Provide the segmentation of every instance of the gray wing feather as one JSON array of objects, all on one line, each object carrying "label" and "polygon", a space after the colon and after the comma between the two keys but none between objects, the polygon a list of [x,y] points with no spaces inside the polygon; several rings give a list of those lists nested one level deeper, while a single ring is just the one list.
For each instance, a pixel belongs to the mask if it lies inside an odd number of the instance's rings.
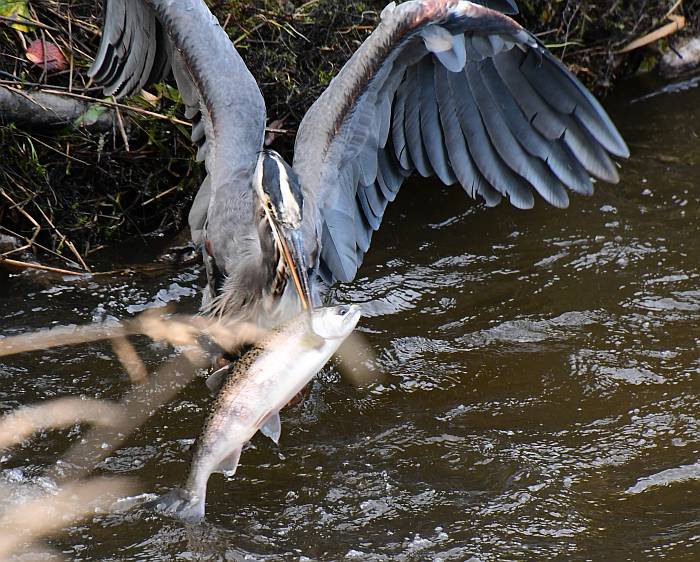
[{"label": "gray wing feather", "polygon": [[594,176],[610,183],[617,183],[619,180],[619,175],[616,166],[602,147],[571,117],[565,117],[566,131],[563,138],[571,153],[575,154],[583,166]]},{"label": "gray wing feather", "polygon": [[370,196],[368,192],[370,187],[361,185],[357,192],[357,197],[365,218],[373,230],[377,230],[381,223],[381,215],[380,210],[376,210],[372,208],[372,204],[369,199]]},{"label": "gray wing feather", "polygon": [[228,276],[225,281],[233,298],[244,302],[247,297],[240,291],[257,290],[261,249],[254,220],[252,185],[251,180],[259,152],[262,148],[265,122],[265,105],[257,84],[226,34],[202,0],[105,0],[103,38],[90,74],[105,87],[105,93],[121,97],[135,93],[145,86],[161,78],[172,69],[188,116],[193,121],[192,140],[198,145],[198,158],[205,161],[207,175],[196,197],[189,217],[193,240],[200,243],[206,237],[213,254],[207,257],[216,267],[207,269],[211,287],[222,283],[211,275]]},{"label": "gray wing feather", "polygon": [[104,87],[105,94],[120,98],[139,91],[148,84],[163,79],[169,70],[167,63],[170,59],[170,46],[166,36],[152,9],[141,0],[105,0],[103,13],[104,19],[102,40],[97,54],[88,74]]},{"label": "gray wing feather", "polygon": [[462,73],[451,73],[447,76],[453,91],[463,93],[457,104],[457,116],[470,151],[478,168],[485,179],[500,193],[508,196],[512,204],[517,207],[523,209],[531,208],[534,204],[534,197],[526,182],[507,167],[493,147],[487,133],[480,113],[470,88],[467,73],[476,72],[476,67],[470,67],[478,63],[470,62]]},{"label": "gray wing feather", "polygon": [[504,195],[518,208],[533,207],[535,191],[556,207],[568,205],[567,188],[580,193],[592,192],[592,176],[612,182],[618,181],[617,168],[608,154],[626,158],[629,150],[599,103],[535,38],[501,13],[486,8],[510,12],[517,10],[512,0],[485,0],[478,3],[488,8],[458,0],[410,0],[399,5],[391,4],[382,12],[381,26],[367,39],[304,117],[297,138],[294,167],[300,178],[306,199],[318,212],[321,247],[316,251],[325,282],[352,280],[370,242],[372,231],[378,229],[388,202],[393,200],[405,177],[415,172],[424,176],[437,175],[446,185],[457,181],[469,195],[482,197],[488,205],[496,205]]},{"label": "gray wing feather", "polygon": [[373,227],[376,231],[379,227],[388,201],[381,192],[381,188],[376,181],[375,183],[364,187],[364,191],[366,194],[367,200],[374,215],[378,220],[375,228],[374,224]]},{"label": "gray wing feather", "polygon": [[447,160],[446,150],[439,118],[438,108],[435,91],[435,66],[431,59],[425,58],[418,65],[420,88],[420,114],[422,138],[423,145],[432,169],[444,184],[449,185],[455,183],[456,179]]},{"label": "gray wing feather", "polygon": [[363,253],[367,252],[371,241],[371,237],[373,230],[366,220],[363,212],[359,209],[357,209],[354,215],[355,232],[356,238],[357,248]]},{"label": "gray wing feather", "polygon": [[446,69],[438,66],[436,70],[436,95],[440,110],[440,115],[445,137],[445,143],[454,172],[460,184],[471,197],[476,198],[477,194],[482,196],[489,206],[496,206],[501,200],[501,195],[488,184],[476,167],[467,146],[466,140],[462,131],[455,105],[455,98],[453,94]]},{"label": "gray wing feather", "polygon": [[[407,92],[407,96],[405,114],[405,136],[409,154],[414,165],[419,174],[425,177],[431,176],[433,172],[428,159],[421,136],[420,103],[420,95],[415,95],[415,92]],[[416,66],[413,66],[408,69],[404,83],[399,87],[407,90],[419,82],[418,70]]]},{"label": "gray wing feather", "polygon": [[534,87],[551,106],[561,113],[574,114],[592,135],[608,152],[621,157],[629,157],[629,152],[624,141],[599,103],[561,63],[548,52],[543,52],[539,56],[530,50],[521,66],[523,73]]},{"label": "gray wing feather", "polygon": [[564,208],[568,206],[569,200],[564,187],[545,165],[544,161],[536,158],[530,158],[520,144],[513,135],[503,119],[497,106],[483,82],[481,65],[475,65],[474,70],[467,73],[468,81],[489,137],[496,151],[506,165],[519,176],[528,181],[547,202],[557,207]]},{"label": "gray wing feather", "polygon": [[548,106],[520,71],[520,64],[523,55],[517,49],[511,49],[511,51],[500,53],[493,58],[494,65],[502,81],[506,85],[511,96],[521,108],[531,125],[549,140],[559,139],[564,133],[566,129],[560,118],[549,105]]},{"label": "gray wing feather", "polygon": [[397,157],[403,169],[409,171],[413,171],[413,166],[409,151],[405,133],[406,113],[405,111],[406,101],[409,95],[409,90],[399,88],[395,99],[391,132],[396,152]]},{"label": "gray wing feather", "polygon": [[395,159],[395,154],[393,146],[389,146],[379,152],[378,157],[378,165],[379,167],[378,180],[381,190],[384,196],[389,202],[394,200],[404,179],[404,176],[399,167],[401,167]]},{"label": "gray wing feather", "polygon": [[334,279],[347,283],[353,279],[357,268],[356,261],[355,240],[350,244],[347,240],[347,233],[354,230],[354,219],[344,212],[331,209],[324,213],[322,244],[324,254],[323,259]]},{"label": "gray wing feather", "polygon": [[471,35],[469,39],[473,48],[478,53],[479,59],[477,60],[482,60],[487,58],[491,58],[495,54],[491,44],[486,36],[478,35]]},{"label": "gray wing feather", "polygon": [[576,192],[586,194],[591,194],[593,189],[590,177],[580,163],[565,150],[561,141],[548,141],[530,124],[494,68],[493,61],[489,60],[483,63],[481,67],[481,76],[503,119],[516,139],[530,155],[534,156],[546,163],[558,178]]}]

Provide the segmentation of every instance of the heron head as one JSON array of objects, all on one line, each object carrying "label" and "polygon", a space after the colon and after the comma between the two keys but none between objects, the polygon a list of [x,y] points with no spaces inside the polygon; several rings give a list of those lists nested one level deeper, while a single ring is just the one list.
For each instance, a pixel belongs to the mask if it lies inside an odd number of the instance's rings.
[{"label": "heron head", "polygon": [[302,235],[303,207],[303,194],[297,175],[277,152],[270,150],[263,150],[259,155],[253,183],[264,213],[270,226],[275,243],[285,262],[304,309],[310,310],[312,302],[310,292],[306,259]]}]

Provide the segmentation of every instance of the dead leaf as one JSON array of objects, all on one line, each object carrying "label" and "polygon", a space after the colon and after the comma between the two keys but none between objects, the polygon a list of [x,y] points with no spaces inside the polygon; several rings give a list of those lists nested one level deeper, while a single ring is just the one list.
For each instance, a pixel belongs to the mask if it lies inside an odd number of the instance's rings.
[{"label": "dead leaf", "polygon": [[31,42],[28,47],[26,53],[27,59],[42,68],[45,68],[49,72],[54,72],[64,70],[68,67],[68,62],[59,48],[54,44],[50,42],[37,39]]}]

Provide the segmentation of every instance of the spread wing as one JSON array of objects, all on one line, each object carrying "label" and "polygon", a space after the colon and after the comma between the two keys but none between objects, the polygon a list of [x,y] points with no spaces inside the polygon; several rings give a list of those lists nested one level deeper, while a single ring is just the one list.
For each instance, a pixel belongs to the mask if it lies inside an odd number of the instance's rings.
[{"label": "spread wing", "polygon": [[[532,208],[536,192],[554,207],[568,206],[567,189],[588,195],[593,190],[591,176],[613,183],[618,181],[617,170],[609,155],[628,157],[628,148],[603,109],[577,79],[529,33],[502,13],[474,3],[455,0],[412,0],[396,6],[393,2],[382,11],[381,22],[310,109],[300,126],[295,149],[294,167],[303,185],[305,198],[321,222],[317,229],[319,270],[326,283],[352,281],[375,232],[379,227],[387,204],[394,199],[404,179],[413,172],[438,177],[446,184],[459,183],[471,197],[481,196],[488,205],[496,205],[505,195],[515,207]],[[480,2],[493,8],[516,10],[512,0]]]},{"label": "spread wing", "polygon": [[[257,84],[219,23],[201,0],[105,0],[103,33],[99,51],[89,73],[104,89],[105,94],[119,98],[137,93],[144,87],[162,79],[172,70],[183,100],[187,107],[187,117],[193,120],[192,139],[199,146],[198,159],[204,160],[208,174],[199,191],[190,215],[190,222],[194,242],[201,242],[203,226],[211,216],[209,209],[217,205],[217,192],[221,192],[219,199],[236,197],[231,191],[249,190],[251,177],[263,142],[265,122],[265,104]],[[222,232],[222,243],[213,245],[222,254],[226,232]]]}]

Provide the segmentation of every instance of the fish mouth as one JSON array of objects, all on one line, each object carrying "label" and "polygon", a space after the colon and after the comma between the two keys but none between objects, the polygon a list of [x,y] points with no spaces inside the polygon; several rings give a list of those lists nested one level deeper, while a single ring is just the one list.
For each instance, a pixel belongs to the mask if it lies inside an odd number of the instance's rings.
[{"label": "fish mouth", "polygon": [[362,312],[361,307],[355,303],[351,305],[347,305],[348,310],[344,315],[344,325],[348,326],[352,325],[353,329],[357,324],[361,316]]},{"label": "fish mouth", "polygon": [[362,312],[361,307],[355,303],[350,305],[343,305],[336,307],[336,313],[344,318],[342,320],[343,331],[346,332],[346,335],[353,331],[360,319]]}]

